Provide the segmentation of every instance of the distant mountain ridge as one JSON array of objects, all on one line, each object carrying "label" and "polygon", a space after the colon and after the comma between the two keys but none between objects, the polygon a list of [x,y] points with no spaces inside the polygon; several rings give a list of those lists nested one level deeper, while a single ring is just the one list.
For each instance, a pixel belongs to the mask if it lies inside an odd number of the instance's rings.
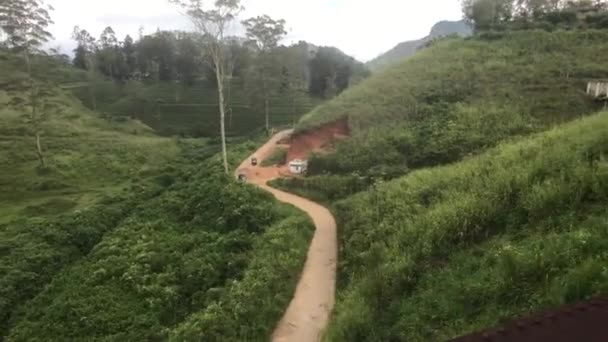
[{"label": "distant mountain ridge", "polygon": [[367,63],[368,68],[373,71],[378,71],[383,69],[389,65],[404,59],[414,54],[426,43],[436,38],[456,34],[465,37],[472,34],[472,29],[462,20],[460,21],[441,21],[434,25],[429,35],[419,40],[408,41],[400,43],[392,49]]}]

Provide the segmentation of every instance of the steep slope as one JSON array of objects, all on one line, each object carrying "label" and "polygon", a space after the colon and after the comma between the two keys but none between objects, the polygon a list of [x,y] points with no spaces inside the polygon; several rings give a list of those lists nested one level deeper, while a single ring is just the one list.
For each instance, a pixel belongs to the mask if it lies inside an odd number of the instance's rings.
[{"label": "steep slope", "polygon": [[585,95],[587,80],[608,77],[608,68],[599,56],[608,53],[608,47],[600,43],[608,37],[605,31],[544,32],[538,31],[492,33],[465,39],[449,39],[436,42],[413,57],[385,70],[306,115],[295,130],[305,132],[342,118],[348,120],[351,136],[337,143],[332,154],[310,156],[310,177],[279,182],[279,186],[332,204],[339,228],[338,299],[325,341],[403,340],[414,341],[444,340],[492,326],[505,319],[597,295],[608,295],[607,259],[608,223],[608,113],[593,114],[603,107]]},{"label": "steep slope", "polygon": [[414,172],[408,176],[386,183],[336,204],[336,216],[340,230],[339,297],[326,341],[404,340],[413,341],[445,340],[492,326],[505,319],[599,295],[608,295],[608,252],[608,134],[608,113],[604,112],[515,143],[502,145],[479,156],[453,165]]},{"label": "steep slope", "polygon": [[390,50],[382,54],[366,64],[373,72],[380,71],[395,63],[405,59],[413,55],[426,44],[437,38],[453,35],[458,35],[464,37],[471,35],[472,31],[470,27],[463,21],[441,21],[434,25],[429,35],[419,40],[408,41],[400,43]]},{"label": "steep slope", "polygon": [[333,100],[318,107],[303,118],[296,130],[303,131],[342,118],[347,118],[352,136],[338,144],[334,154],[319,156],[311,160],[310,170],[313,174],[358,172],[363,175],[389,177],[405,173],[411,169],[453,162],[511,137],[543,130],[557,123],[573,119],[600,109],[602,103],[594,103],[585,93],[588,78],[608,77],[608,67],[601,57],[608,52],[608,46],[599,43],[608,38],[606,31],[587,31],[555,32],[530,31],[494,34],[468,39],[454,39],[438,42],[409,59],[377,74]]}]

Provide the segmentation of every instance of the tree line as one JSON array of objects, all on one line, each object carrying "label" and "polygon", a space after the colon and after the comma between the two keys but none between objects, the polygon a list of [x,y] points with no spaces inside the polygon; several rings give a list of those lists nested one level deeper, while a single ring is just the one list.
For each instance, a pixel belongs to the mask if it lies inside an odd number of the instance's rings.
[{"label": "tree line", "polygon": [[[267,91],[272,90],[278,93],[290,87],[295,87],[316,97],[323,98],[330,98],[340,93],[350,85],[368,76],[369,72],[363,64],[334,47],[319,47],[303,41],[287,46],[278,44],[285,34],[285,22],[281,20],[274,20],[266,15],[243,21],[247,32],[245,37],[229,36],[225,37],[223,50],[226,58],[224,67],[230,78],[240,78],[253,89]],[[212,85],[216,86],[215,76],[210,57],[205,54],[204,45],[207,38],[198,32],[156,30],[155,34],[141,35],[136,39],[127,34],[122,40],[118,38],[112,27],[106,27],[98,38],[76,25],[72,37],[78,44],[74,52],[73,65],[83,70],[90,70],[119,82],[134,80],[150,82],[179,82],[185,85],[192,85],[198,80],[207,80]]]},{"label": "tree line", "polygon": [[608,1],[604,0],[461,0],[464,17],[477,31],[503,30],[540,29],[557,29],[597,28],[599,29],[608,28]]},{"label": "tree line", "polygon": [[[128,35],[120,40],[112,28],[108,27],[97,37],[81,27],[75,26],[72,37],[77,42],[72,65],[86,71],[92,107],[96,111],[95,83],[100,77],[110,79],[118,83],[134,82],[173,82],[188,86],[200,81],[210,82],[217,89],[223,145],[225,141],[224,118],[232,79],[239,78],[245,86],[250,104],[265,110],[266,128],[270,130],[269,114],[271,105],[270,98],[280,96],[295,99],[297,95],[307,95],[327,99],[338,95],[353,83],[370,75],[364,65],[335,48],[319,47],[303,42],[287,46],[279,44],[286,35],[285,22],[264,15],[240,21],[246,31],[246,36],[227,35],[227,27],[238,21],[243,8],[239,0],[219,0],[210,5],[196,0],[168,0],[178,6],[192,22],[193,31],[158,31],[144,36],[142,29],[136,39]],[[51,64],[36,65],[46,53],[42,47],[53,38],[47,28],[52,22],[51,13],[53,9],[42,0],[5,0],[0,5],[0,47],[14,59],[24,60],[27,73],[2,84],[12,97],[11,104],[17,109],[29,108],[27,118],[31,125],[41,166],[45,164],[40,138],[42,123],[48,115],[60,110],[55,102],[61,92],[50,76],[52,72]]]}]

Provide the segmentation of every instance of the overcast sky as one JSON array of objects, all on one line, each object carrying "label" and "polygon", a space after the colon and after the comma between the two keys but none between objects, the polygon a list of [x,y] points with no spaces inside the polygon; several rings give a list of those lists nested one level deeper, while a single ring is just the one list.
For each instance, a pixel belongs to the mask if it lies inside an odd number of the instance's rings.
[{"label": "overcast sky", "polygon": [[[388,50],[401,41],[421,38],[427,35],[433,24],[441,20],[458,20],[461,16],[459,0],[242,0],[246,10],[242,15],[243,19],[249,17],[262,14],[267,14],[276,19],[286,19],[289,33],[284,43],[289,43],[304,40],[317,45],[334,46],[362,61],[367,61]],[[106,26],[112,26],[120,41],[127,33],[136,38],[140,27],[148,34],[158,29],[189,29],[189,22],[181,16],[176,7],[163,0],[46,0],[56,9],[52,14],[55,24],[51,29],[56,39],[52,46],[59,45],[65,53],[75,47],[70,37],[75,24],[87,30],[97,37]]]}]

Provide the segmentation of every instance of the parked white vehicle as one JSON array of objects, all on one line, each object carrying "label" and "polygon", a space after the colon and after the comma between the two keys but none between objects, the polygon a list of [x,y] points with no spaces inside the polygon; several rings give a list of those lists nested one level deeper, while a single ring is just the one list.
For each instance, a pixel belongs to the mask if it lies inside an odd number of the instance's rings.
[{"label": "parked white vehicle", "polygon": [[289,169],[292,174],[298,175],[302,175],[306,173],[307,172],[308,162],[304,160],[294,159],[296,160],[292,160],[289,164]]}]

